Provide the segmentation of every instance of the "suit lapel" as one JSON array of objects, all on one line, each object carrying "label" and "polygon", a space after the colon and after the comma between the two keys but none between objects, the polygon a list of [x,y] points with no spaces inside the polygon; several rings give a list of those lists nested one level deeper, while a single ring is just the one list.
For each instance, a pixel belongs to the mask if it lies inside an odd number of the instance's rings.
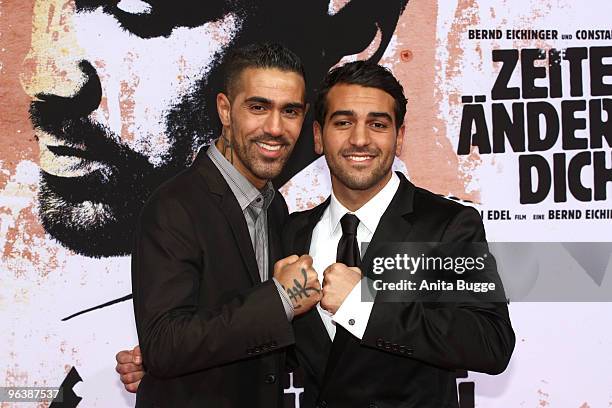
[{"label": "suit lapel", "polygon": [[244,215],[233,193],[227,183],[218,169],[206,154],[206,148],[202,148],[194,163],[200,173],[204,178],[211,192],[219,198],[219,207],[231,228],[235,240],[253,283],[257,283],[261,282],[255,255],[250,236]]},{"label": "suit lapel", "polygon": [[[328,357],[332,343],[317,308],[313,308],[299,317],[294,318],[293,323],[299,350],[304,352],[307,356],[306,361],[310,368],[315,374],[317,378],[322,379]],[[290,251],[298,255],[305,254],[309,252],[313,230],[329,204],[330,200],[329,197],[325,202],[300,216],[295,222],[295,227],[293,230],[293,240]]]},{"label": "suit lapel", "polygon": [[[380,220],[372,239],[369,248],[376,244],[392,242],[401,242],[406,241],[411,232],[412,226],[409,215],[413,212],[413,208],[414,192],[415,188],[413,184],[408,181],[402,173],[396,172],[400,180],[400,184],[396,193]],[[366,265],[370,264],[372,251],[367,250],[362,257],[362,265]],[[364,272],[368,277],[372,278],[372,274],[369,270]]]},{"label": "suit lapel", "polygon": [[[391,242],[401,242],[406,240],[411,230],[411,223],[408,216],[413,210],[414,186],[406,179],[404,175],[398,172],[398,176],[400,179],[400,184],[396,193],[386,210],[383,214],[373,235],[369,248],[373,247],[376,243]],[[331,383],[334,371],[338,366],[341,358],[349,348],[346,343],[354,343],[359,346],[359,340],[352,336],[348,332],[344,333],[339,330],[337,330],[326,367],[323,382],[323,388]],[[362,257],[361,265],[366,265],[369,263],[372,251],[366,250]],[[371,277],[371,271],[363,271],[365,275]]]},{"label": "suit lapel", "polygon": [[269,247],[268,275],[269,279],[273,277],[274,267],[275,262],[282,258],[283,258],[281,242],[279,234],[282,227],[279,222],[279,219],[276,215],[276,211],[272,207],[274,203],[273,202],[267,212],[268,232],[268,249]]},{"label": "suit lapel", "polygon": [[221,201],[221,209],[229,223],[243,259],[254,283],[259,283],[261,280],[252,243],[244,215],[240,208],[232,191],[228,188]]},{"label": "suit lapel", "polygon": [[293,243],[293,249],[296,254],[305,254],[309,252],[310,245],[313,231],[316,225],[321,218],[325,210],[329,205],[331,199],[328,197],[325,201],[316,207],[300,216],[300,218],[295,221],[296,225],[294,229],[295,231],[295,235]]},{"label": "suit lapel", "polygon": [[[309,253],[313,230],[321,218],[326,208],[329,206],[330,198],[328,197],[325,201],[316,207],[309,213],[305,224],[297,231],[295,241],[296,254],[305,254]],[[305,324],[309,325],[315,338],[317,338],[316,342],[320,343],[323,338],[323,347],[327,356],[331,347],[331,340],[318,311],[316,307],[304,314]]]}]

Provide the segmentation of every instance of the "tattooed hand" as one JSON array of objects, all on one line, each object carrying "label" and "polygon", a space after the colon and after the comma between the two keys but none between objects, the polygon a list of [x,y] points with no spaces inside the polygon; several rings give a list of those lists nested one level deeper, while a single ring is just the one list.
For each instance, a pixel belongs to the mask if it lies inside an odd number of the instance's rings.
[{"label": "tattooed hand", "polygon": [[300,257],[293,255],[277,261],[274,267],[274,276],[278,281],[289,296],[294,306],[296,316],[306,312],[319,302],[321,298],[321,287],[318,278],[317,273],[312,266],[312,258],[308,255],[304,255]]}]

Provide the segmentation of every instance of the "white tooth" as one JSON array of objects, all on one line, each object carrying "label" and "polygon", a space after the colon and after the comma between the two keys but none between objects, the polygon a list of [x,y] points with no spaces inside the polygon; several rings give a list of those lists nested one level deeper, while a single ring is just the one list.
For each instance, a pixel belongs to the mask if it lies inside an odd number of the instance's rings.
[{"label": "white tooth", "polygon": [[370,157],[364,156],[349,156],[349,160],[350,159],[354,161],[364,161],[368,159]]},{"label": "white tooth", "polygon": [[276,151],[280,149],[281,147],[281,145],[274,145],[274,146],[266,144],[261,142],[257,142],[256,144],[261,147],[267,150],[274,151]]}]

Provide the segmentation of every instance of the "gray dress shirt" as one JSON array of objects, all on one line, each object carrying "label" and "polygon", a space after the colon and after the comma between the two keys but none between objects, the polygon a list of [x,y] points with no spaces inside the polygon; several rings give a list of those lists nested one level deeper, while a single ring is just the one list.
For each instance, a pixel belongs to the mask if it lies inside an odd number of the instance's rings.
[{"label": "gray dress shirt", "polygon": [[[275,190],[270,181],[260,191],[226,159],[213,142],[207,150],[207,154],[221,173],[236,198],[245,218],[253,247],[260,275],[262,282],[269,279],[268,273],[269,267],[268,233],[267,210],[274,197]],[[287,294],[277,280],[273,278],[282,300],[287,315],[290,320],[294,317],[294,309],[292,303]]]}]

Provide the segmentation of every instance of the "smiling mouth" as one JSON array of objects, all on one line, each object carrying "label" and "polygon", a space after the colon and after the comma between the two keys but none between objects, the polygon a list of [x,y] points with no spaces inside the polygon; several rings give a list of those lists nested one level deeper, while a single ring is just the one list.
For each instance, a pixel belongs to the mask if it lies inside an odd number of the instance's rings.
[{"label": "smiling mouth", "polygon": [[283,145],[281,144],[273,145],[261,142],[256,142],[257,145],[263,149],[273,152],[278,151],[282,148]]},{"label": "smiling mouth", "polygon": [[350,161],[358,163],[367,161],[371,160],[376,156],[370,155],[345,155],[344,158]]}]

